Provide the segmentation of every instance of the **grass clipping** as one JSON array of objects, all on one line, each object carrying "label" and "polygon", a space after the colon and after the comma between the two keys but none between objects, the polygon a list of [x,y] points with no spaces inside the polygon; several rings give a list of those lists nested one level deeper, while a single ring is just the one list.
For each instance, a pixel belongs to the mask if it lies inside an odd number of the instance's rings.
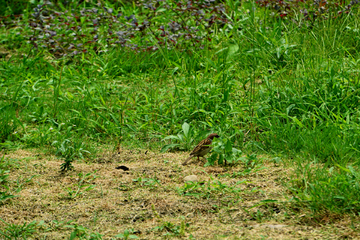
[{"label": "grass clipping", "polygon": [[[153,239],[172,237],[184,238],[209,239],[223,238],[228,239],[258,239],[262,238],[291,239],[317,238],[338,239],[342,237],[359,237],[358,226],[350,225],[350,219],[345,216],[341,218],[329,220],[329,216],[323,221],[311,222],[311,214],[303,210],[289,207],[287,191],[282,183],[288,181],[292,170],[267,160],[267,156],[259,157],[262,167],[244,174],[243,166],[227,167],[204,167],[199,163],[192,163],[182,167],[181,162],[187,157],[186,153],[177,154],[171,153],[161,154],[138,150],[124,150],[116,154],[105,152],[93,162],[74,162],[74,170],[64,173],[59,172],[59,167],[62,162],[51,156],[39,154],[35,152],[19,150],[6,155],[5,160],[11,166],[8,180],[9,192],[16,192],[17,197],[3,201],[0,207],[0,228],[5,236],[14,236],[16,227],[23,226],[22,230],[31,236],[41,239],[59,239],[71,236],[101,238],[105,239],[113,237]],[[195,174],[198,178],[198,182],[184,182],[184,177]],[[128,167],[128,171],[115,168],[122,165]],[[34,220],[37,224],[30,225]]]}]

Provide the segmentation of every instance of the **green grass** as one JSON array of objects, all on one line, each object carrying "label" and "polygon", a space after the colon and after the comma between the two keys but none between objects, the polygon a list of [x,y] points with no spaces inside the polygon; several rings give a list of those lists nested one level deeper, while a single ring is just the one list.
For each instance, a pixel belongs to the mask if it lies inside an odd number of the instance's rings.
[{"label": "green grass", "polygon": [[[359,177],[358,172],[360,152],[360,106],[359,53],[360,24],[358,9],[354,8],[351,15],[315,22],[311,28],[287,21],[270,18],[268,12],[260,8],[253,9],[252,3],[246,2],[241,6],[233,6],[229,0],[227,7],[239,8],[231,10],[236,21],[232,29],[216,29],[213,40],[204,48],[193,51],[163,50],[154,52],[135,52],[120,48],[115,48],[103,53],[90,52],[86,54],[55,59],[46,52],[35,52],[13,28],[0,30],[4,45],[11,56],[0,60],[0,112],[5,113],[0,115],[0,148],[7,150],[22,148],[40,148],[55,154],[69,162],[78,158],[89,158],[96,153],[96,146],[108,144],[159,150],[166,144],[173,144],[174,149],[188,149],[189,143],[198,141],[212,131],[232,142],[232,146],[246,152],[281,154],[295,157],[294,165],[299,173],[299,179],[288,185],[301,203],[315,211],[346,212],[360,212]],[[192,139],[184,142],[163,138],[181,133],[184,122],[190,124],[192,131]],[[310,159],[323,167],[315,169],[309,165]],[[132,12],[134,7],[124,5],[122,10]]]}]

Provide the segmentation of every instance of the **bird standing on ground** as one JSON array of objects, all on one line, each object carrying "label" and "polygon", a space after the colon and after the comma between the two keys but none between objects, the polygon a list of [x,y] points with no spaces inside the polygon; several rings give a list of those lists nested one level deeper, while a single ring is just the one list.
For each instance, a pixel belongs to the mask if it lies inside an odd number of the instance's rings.
[{"label": "bird standing on ground", "polygon": [[219,138],[219,135],[215,133],[212,133],[205,139],[200,142],[193,150],[190,154],[189,158],[186,159],[182,164],[182,165],[186,165],[189,160],[194,157],[198,157],[198,161],[201,156],[207,160],[204,156],[209,152],[211,148],[210,145],[212,144],[212,140],[216,137],[217,138]]}]

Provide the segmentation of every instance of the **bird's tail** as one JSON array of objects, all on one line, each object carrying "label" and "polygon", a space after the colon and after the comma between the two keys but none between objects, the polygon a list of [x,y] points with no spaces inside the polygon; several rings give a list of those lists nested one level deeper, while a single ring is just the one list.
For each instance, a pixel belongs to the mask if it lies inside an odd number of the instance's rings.
[{"label": "bird's tail", "polygon": [[186,165],[188,162],[193,156],[191,156],[187,158],[182,164],[182,165]]}]

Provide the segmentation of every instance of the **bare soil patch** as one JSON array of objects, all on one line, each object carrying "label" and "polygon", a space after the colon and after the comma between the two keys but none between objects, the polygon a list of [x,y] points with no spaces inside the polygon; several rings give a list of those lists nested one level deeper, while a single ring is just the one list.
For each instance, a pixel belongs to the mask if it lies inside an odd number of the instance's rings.
[{"label": "bare soil patch", "polygon": [[[162,154],[141,150],[122,150],[117,153],[106,152],[92,161],[78,161],[74,163],[75,170],[64,173],[59,172],[61,161],[52,156],[45,155],[34,150],[30,151],[19,150],[6,155],[5,160],[11,163],[10,180],[10,192],[21,185],[21,189],[16,198],[6,200],[0,207],[0,218],[11,224],[20,224],[36,221],[45,221],[34,235],[35,239],[67,239],[73,229],[66,227],[67,223],[86,227],[89,231],[104,234],[103,239],[108,239],[128,229],[133,229],[133,234],[142,239],[181,238],[210,239],[345,239],[360,238],[359,225],[351,224],[350,217],[344,216],[335,218],[312,221],[311,213],[300,209],[294,209],[289,203],[290,197],[283,183],[290,179],[293,170],[267,160],[267,156],[257,157],[263,159],[263,167],[244,175],[244,166],[226,167],[204,167],[199,163],[193,163],[182,167],[181,162],[187,157],[187,153],[170,153]],[[197,175],[199,183],[185,184],[183,178],[189,175]],[[126,166],[130,170],[115,169],[119,166]],[[79,182],[87,186],[79,189]],[[0,222],[0,228],[5,227],[4,223]],[[87,191],[88,186],[94,186]],[[263,200],[276,200],[266,202]]]}]

